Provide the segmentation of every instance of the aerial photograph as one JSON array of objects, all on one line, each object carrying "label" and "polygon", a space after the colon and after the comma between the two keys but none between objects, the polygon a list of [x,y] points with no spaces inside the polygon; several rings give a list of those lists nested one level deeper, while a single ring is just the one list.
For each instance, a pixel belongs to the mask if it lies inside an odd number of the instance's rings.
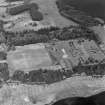
[{"label": "aerial photograph", "polygon": [[105,105],[105,0],[0,0],[0,105]]}]

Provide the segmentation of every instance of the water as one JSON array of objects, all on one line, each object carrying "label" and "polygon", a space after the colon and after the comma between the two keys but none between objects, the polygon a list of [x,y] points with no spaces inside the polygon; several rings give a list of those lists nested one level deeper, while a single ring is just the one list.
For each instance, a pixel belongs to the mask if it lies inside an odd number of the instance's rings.
[{"label": "water", "polygon": [[105,0],[57,0],[61,2],[62,2],[63,5],[70,5],[74,6],[78,9],[84,11],[88,14],[94,17],[97,17],[103,19],[105,22]]}]

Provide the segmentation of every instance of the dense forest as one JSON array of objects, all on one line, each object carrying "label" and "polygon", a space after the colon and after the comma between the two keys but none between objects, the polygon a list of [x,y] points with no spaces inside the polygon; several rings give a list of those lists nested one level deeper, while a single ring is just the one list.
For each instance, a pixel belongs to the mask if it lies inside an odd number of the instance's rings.
[{"label": "dense forest", "polygon": [[28,3],[24,4],[14,7],[8,9],[8,13],[11,15],[16,15],[26,11],[29,11],[31,17],[33,21],[39,21],[43,20],[43,15],[39,10],[38,4],[34,3],[26,4]]}]

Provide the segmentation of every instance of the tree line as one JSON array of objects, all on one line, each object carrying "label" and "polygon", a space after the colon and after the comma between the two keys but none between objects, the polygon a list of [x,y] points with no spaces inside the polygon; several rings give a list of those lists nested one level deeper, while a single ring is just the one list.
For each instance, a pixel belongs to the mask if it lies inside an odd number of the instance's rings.
[{"label": "tree line", "polygon": [[69,40],[79,38],[83,38],[91,40],[93,40],[98,44],[102,43],[101,42],[101,41],[98,35],[94,33],[95,32],[90,29],[80,26],[72,26],[68,27],[65,27],[61,29],[55,27],[55,28],[53,27],[49,29],[47,29],[47,28],[36,31],[30,30],[25,30],[22,32],[15,32],[17,33],[11,32],[5,32],[5,37],[7,41],[8,44],[8,42],[16,46],[21,46],[29,44],[42,43],[46,43],[54,39],[61,40],[61,41],[64,40]]},{"label": "tree line", "polygon": [[97,63],[99,64],[87,65],[79,65],[73,68],[74,73],[78,73],[79,74],[84,73],[88,76],[94,76],[92,77],[96,76],[100,76],[101,77],[105,75],[105,63]]}]

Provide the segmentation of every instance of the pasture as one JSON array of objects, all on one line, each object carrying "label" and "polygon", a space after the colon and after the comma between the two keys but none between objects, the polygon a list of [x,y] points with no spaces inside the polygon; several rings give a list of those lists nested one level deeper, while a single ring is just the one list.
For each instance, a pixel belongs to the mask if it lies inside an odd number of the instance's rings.
[{"label": "pasture", "polygon": [[35,45],[36,46],[28,45],[27,46],[22,49],[23,48],[17,48],[17,49],[16,51],[12,51],[8,52],[7,59],[9,66],[10,72],[12,73],[16,70],[22,70],[26,72],[30,71],[31,70],[35,70],[39,69],[43,67],[51,66],[52,65],[52,61],[49,56],[45,48],[40,45],[39,46]]}]

